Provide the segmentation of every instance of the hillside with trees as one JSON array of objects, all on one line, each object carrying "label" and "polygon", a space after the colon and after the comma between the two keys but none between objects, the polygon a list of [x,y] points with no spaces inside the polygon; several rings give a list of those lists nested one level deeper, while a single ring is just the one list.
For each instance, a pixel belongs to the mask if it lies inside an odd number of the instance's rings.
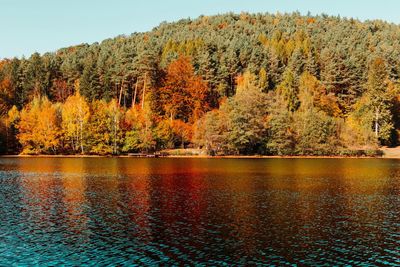
[{"label": "hillside with trees", "polygon": [[3,59],[0,63],[0,146],[2,154],[82,154],[115,155],[132,152],[150,152],[176,148],[201,148],[213,155],[261,154],[266,155],[350,155],[373,154],[380,145],[396,146],[399,142],[400,118],[400,26],[381,21],[365,21],[327,16],[302,16],[298,13],[273,15],[244,13],[200,17],[194,20],[186,19],[173,23],[162,23],[150,32],[121,36],[98,43],[73,46],[41,55],[36,53],[27,58]]}]

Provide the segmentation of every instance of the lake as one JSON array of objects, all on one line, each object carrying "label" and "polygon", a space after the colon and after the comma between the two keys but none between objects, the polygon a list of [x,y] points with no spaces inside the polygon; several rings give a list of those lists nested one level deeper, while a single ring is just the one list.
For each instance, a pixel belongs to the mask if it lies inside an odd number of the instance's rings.
[{"label": "lake", "polygon": [[214,266],[227,265],[377,265],[400,266],[400,161],[379,159],[173,159],[169,158],[151,159],[119,158],[0,158],[0,266],[21,265],[94,265],[192,265],[201,264]]}]

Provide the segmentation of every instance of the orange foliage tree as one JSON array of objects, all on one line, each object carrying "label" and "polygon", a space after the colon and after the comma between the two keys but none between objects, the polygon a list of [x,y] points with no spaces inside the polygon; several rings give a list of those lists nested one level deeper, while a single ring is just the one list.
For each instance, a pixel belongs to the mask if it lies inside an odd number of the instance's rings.
[{"label": "orange foliage tree", "polygon": [[[7,74],[5,77],[0,77],[0,114],[4,114],[10,109],[13,98],[13,94],[14,90],[11,81],[10,76],[9,78]],[[0,60],[0,73],[4,70],[2,69],[8,66],[6,65],[10,62],[6,60],[2,60],[1,62]]]},{"label": "orange foliage tree", "polygon": [[167,116],[169,116],[171,120],[179,119],[185,122],[193,123],[203,115],[207,108],[206,101],[205,102],[208,87],[201,77],[195,74],[190,58],[185,56],[180,56],[177,60],[171,63],[168,67],[164,85],[161,89],[161,93],[164,110]]}]

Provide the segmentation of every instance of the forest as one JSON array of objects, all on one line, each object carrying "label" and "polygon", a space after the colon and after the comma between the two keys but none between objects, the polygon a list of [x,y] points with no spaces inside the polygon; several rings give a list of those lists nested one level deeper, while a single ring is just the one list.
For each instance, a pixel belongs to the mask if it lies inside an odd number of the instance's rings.
[{"label": "forest", "polygon": [[0,154],[75,154],[116,155],[128,153],[148,153],[177,148],[198,148],[212,155],[375,155],[380,146],[398,146],[400,138],[400,26],[382,21],[364,21],[327,15],[269,14],[231,14],[204,16],[195,19],[185,19],[172,23],[164,22],[149,32],[120,36],[97,43],[72,46],[44,54],[34,53],[28,58],[4,59],[0,61]]}]

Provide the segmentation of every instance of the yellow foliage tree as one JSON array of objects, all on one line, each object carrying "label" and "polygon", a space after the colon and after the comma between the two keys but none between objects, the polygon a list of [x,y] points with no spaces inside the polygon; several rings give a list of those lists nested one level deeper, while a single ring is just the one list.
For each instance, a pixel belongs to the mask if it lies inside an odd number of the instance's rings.
[{"label": "yellow foliage tree", "polygon": [[123,151],[128,152],[147,152],[152,151],[156,148],[156,143],[154,131],[154,116],[148,103],[146,101],[143,109],[138,109],[137,107],[133,107],[126,112],[125,119],[125,123],[129,129],[126,133],[124,142]]},{"label": "yellow foliage tree", "polygon": [[88,141],[89,151],[90,153],[103,155],[110,154],[119,154],[119,146],[122,140],[122,130],[120,126],[121,120],[123,113],[116,100],[114,99],[108,103],[103,100],[99,100],[93,101],[91,105],[92,109],[89,126],[87,126],[90,137],[92,137]]},{"label": "yellow foliage tree", "polygon": [[78,90],[74,95],[69,97],[66,101],[62,107],[62,128],[66,139],[70,144],[73,151],[76,152],[80,151],[83,155],[85,153],[84,149],[86,137],[86,126],[88,123],[90,115],[90,111],[89,106],[85,98],[81,96]]},{"label": "yellow foliage tree", "polygon": [[113,99],[108,104],[107,109],[107,113],[110,123],[110,128],[113,151],[113,154],[118,154],[118,150],[119,144],[122,140],[121,135],[122,137],[121,129],[120,124],[121,126],[121,121],[123,116],[123,112],[115,99]]},{"label": "yellow foliage tree", "polygon": [[301,103],[300,109],[305,110],[312,108],[317,108],[325,113],[330,116],[337,117],[341,115],[341,111],[339,107],[337,99],[335,95],[331,93],[328,94],[324,85],[314,76],[308,72],[304,72],[301,76],[299,82],[299,99]]},{"label": "yellow foliage tree", "polygon": [[34,98],[34,100],[26,107],[21,111],[19,122],[17,126],[19,133],[17,136],[23,148],[22,154],[33,154],[52,153],[56,153],[60,140],[60,129],[57,120],[57,107],[50,102],[47,98]]}]

